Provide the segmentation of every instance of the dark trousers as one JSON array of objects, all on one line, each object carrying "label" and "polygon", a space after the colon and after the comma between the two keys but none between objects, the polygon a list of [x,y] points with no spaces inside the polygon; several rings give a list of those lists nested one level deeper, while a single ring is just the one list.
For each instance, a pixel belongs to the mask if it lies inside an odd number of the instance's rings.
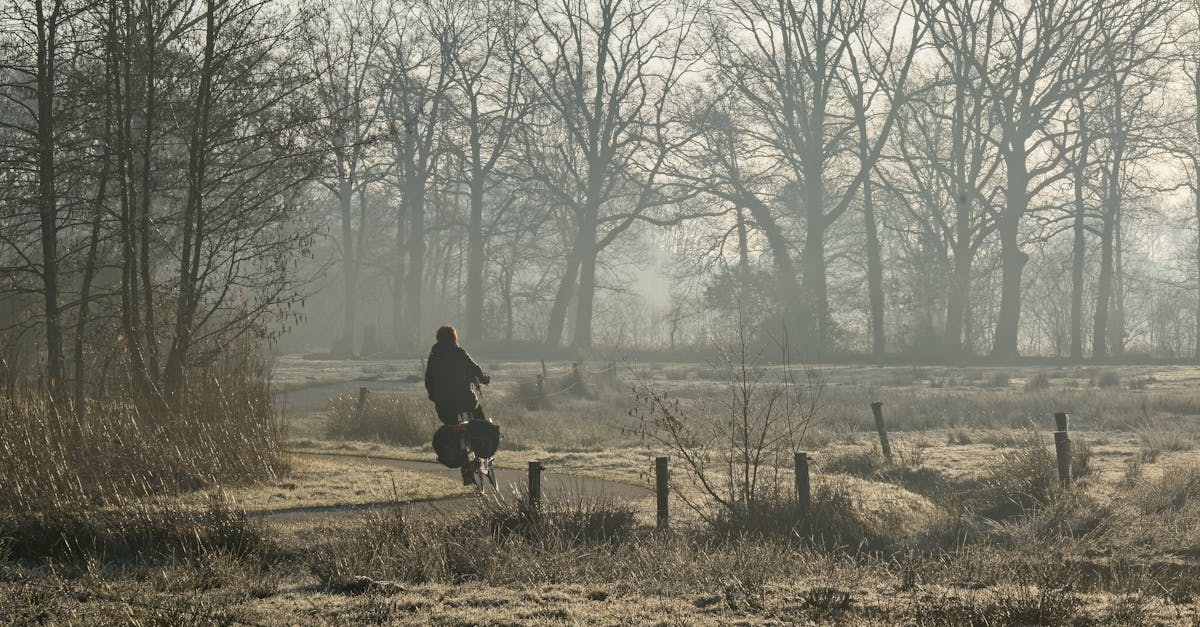
[{"label": "dark trousers", "polygon": [[472,419],[479,420],[485,419],[482,408],[477,403],[474,408],[465,409],[458,405],[447,405],[437,404],[435,406],[438,417],[444,424],[453,425],[459,423],[459,414],[466,412],[472,413]]}]

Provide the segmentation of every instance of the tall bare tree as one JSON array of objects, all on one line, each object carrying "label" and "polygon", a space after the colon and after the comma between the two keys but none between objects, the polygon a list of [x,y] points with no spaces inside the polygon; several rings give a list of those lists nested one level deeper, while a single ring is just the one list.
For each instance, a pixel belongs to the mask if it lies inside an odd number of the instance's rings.
[{"label": "tall bare tree", "polygon": [[[567,304],[579,273],[573,346],[582,350],[591,347],[599,254],[638,221],[651,220],[647,212],[670,201],[662,191],[662,166],[672,148],[665,129],[669,121],[668,97],[688,66],[682,45],[693,23],[691,8],[685,4],[637,0],[557,0],[527,5],[541,31],[523,58],[539,98],[552,114],[541,119],[560,128],[565,141],[534,154],[543,161],[556,160],[558,169],[534,167],[532,173],[543,178],[543,187],[574,214],[575,240],[551,315],[546,341],[553,346],[560,341]],[[551,179],[547,174],[570,164],[565,177]]]}]

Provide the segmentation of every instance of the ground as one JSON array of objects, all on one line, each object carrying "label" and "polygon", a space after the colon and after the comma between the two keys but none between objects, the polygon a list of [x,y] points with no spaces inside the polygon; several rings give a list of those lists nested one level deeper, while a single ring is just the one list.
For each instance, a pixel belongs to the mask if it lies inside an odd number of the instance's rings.
[{"label": "ground", "polygon": [[[436,424],[414,362],[310,360],[295,356],[277,360],[273,383],[286,426],[289,470],[273,481],[251,486],[211,486],[178,498],[197,509],[216,497],[246,511],[271,543],[270,556],[215,552],[178,561],[121,564],[98,559],[62,568],[12,561],[0,573],[0,618],[15,622],[162,622],[284,624],[440,623],[445,624],[813,623],[908,624],[1197,624],[1200,481],[1172,491],[1172,481],[1200,467],[1200,369],[1188,366],[822,367],[793,387],[811,395],[814,416],[801,442],[811,456],[814,486],[849,495],[864,540],[887,545],[879,551],[706,539],[706,513],[672,500],[673,534],[657,534],[651,474],[653,456],[671,453],[677,497],[703,498],[675,453],[641,437],[636,390],[646,386],[696,412],[728,403],[725,369],[711,364],[618,364],[614,381],[606,363],[583,363],[586,395],[570,388],[570,364],[548,363],[546,403],[532,398],[541,363],[485,362],[494,379],[483,401],[506,435],[497,463],[509,477],[521,478],[528,461],[541,460],[554,473],[590,478],[598,486],[623,484],[633,526],[614,544],[536,537],[493,546],[494,538],[479,539],[504,562],[454,552],[476,541],[429,530],[457,523],[459,510],[491,517],[451,471],[412,462],[431,462],[433,453],[419,439]],[[1000,467],[1020,465],[1023,452],[1051,447],[1054,410],[1071,412],[1071,439],[1087,452],[1086,470],[1071,494],[1024,512],[954,521],[953,499],[979,498]],[[412,445],[330,437],[329,421],[356,412],[358,388],[366,387],[375,412],[408,412],[416,430]],[[881,400],[896,460],[881,460],[869,404]],[[445,502],[398,521],[382,510],[354,507]],[[578,515],[607,512],[594,494],[559,508]],[[790,487],[790,468],[771,468]],[[392,524],[402,539],[377,535]],[[431,559],[417,573],[410,562]]]}]

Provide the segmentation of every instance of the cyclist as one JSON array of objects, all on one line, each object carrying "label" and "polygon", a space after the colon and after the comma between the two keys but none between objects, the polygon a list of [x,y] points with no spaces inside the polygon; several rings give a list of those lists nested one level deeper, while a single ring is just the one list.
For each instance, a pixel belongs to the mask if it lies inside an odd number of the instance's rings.
[{"label": "cyclist", "polygon": [[[425,375],[425,385],[429,399],[434,402],[438,418],[446,425],[457,425],[460,413],[469,412],[474,420],[486,420],[478,398],[471,386],[473,382],[488,384],[491,379],[458,343],[457,331],[450,325],[443,325],[436,331],[436,342],[432,347],[427,360]],[[461,469],[464,485],[471,485],[474,469],[469,465],[464,465]]]}]

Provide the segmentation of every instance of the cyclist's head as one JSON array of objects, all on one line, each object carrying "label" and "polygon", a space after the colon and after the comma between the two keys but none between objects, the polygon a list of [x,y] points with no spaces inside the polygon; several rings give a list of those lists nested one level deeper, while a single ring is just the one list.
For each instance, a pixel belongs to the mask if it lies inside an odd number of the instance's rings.
[{"label": "cyclist's head", "polygon": [[453,326],[447,324],[437,328],[436,337],[438,344],[449,344],[453,345],[457,344],[458,340],[457,332]]}]

